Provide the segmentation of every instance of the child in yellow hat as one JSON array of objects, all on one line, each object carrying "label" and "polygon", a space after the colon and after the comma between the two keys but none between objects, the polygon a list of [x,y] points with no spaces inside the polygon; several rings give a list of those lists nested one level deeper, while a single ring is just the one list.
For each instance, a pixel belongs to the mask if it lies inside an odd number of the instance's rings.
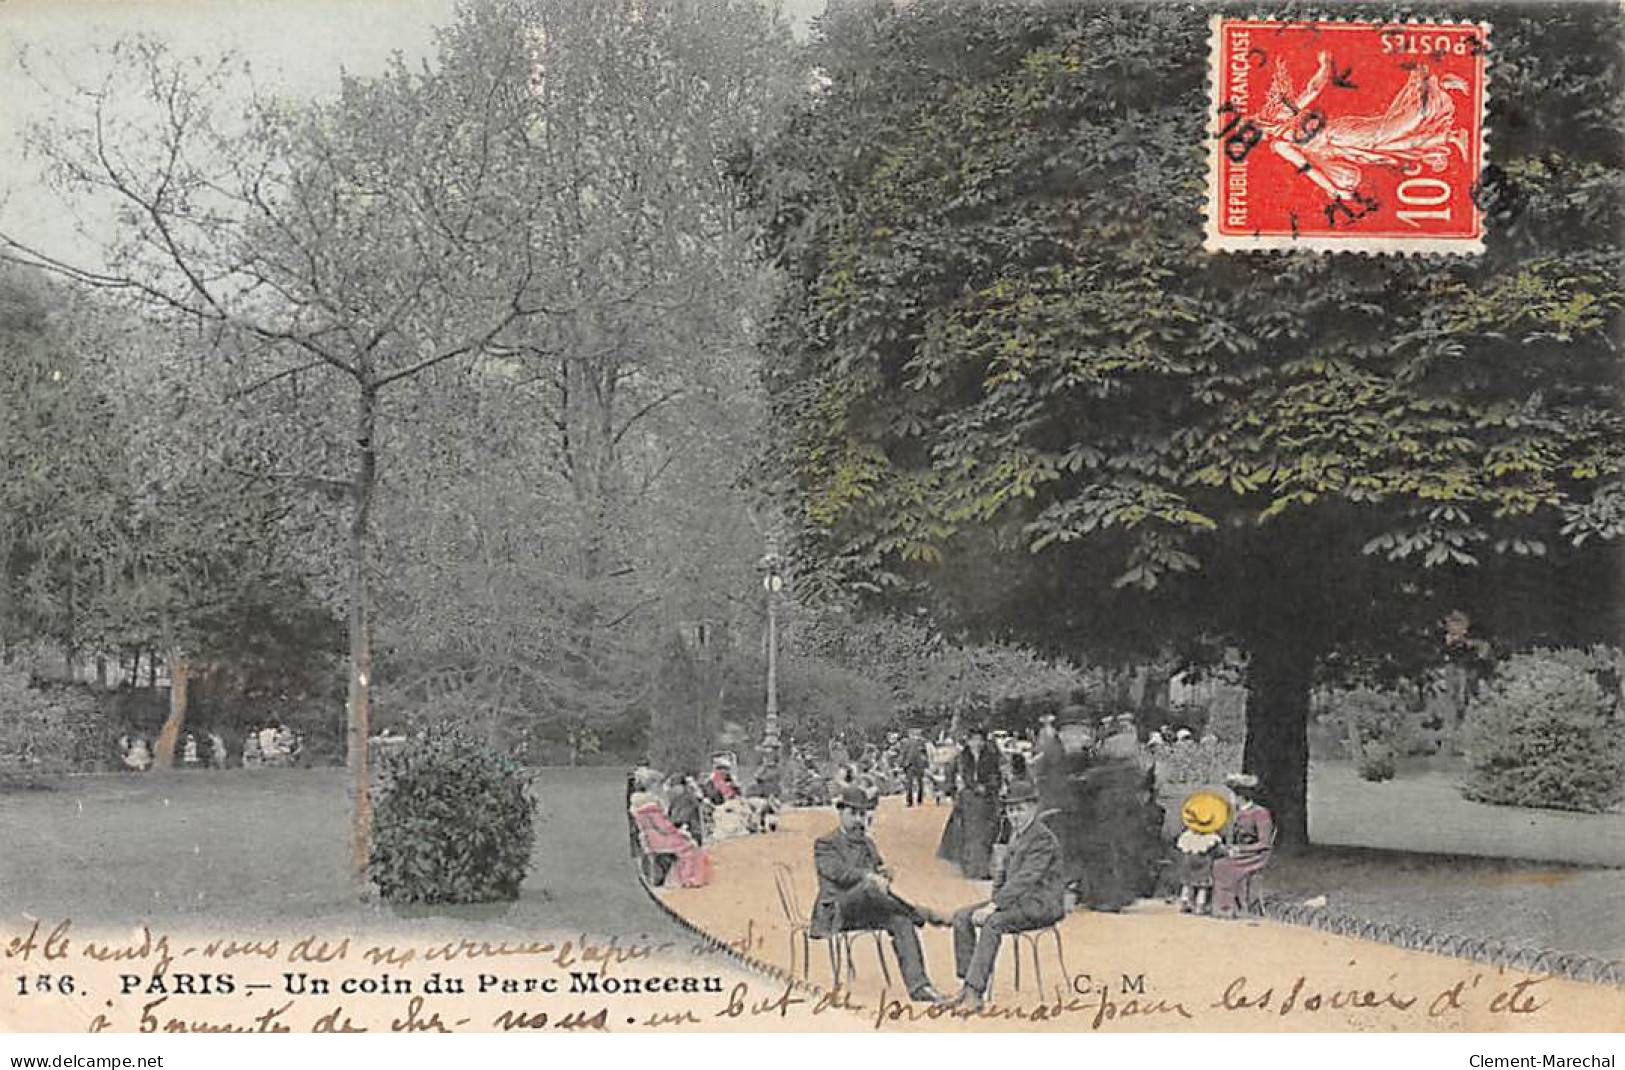
[{"label": "child in yellow hat", "polygon": [[1217,791],[1202,789],[1188,796],[1181,807],[1181,820],[1184,827],[1175,841],[1172,863],[1173,876],[1180,884],[1179,901],[1182,913],[1203,913],[1207,911],[1212,883],[1212,863],[1222,850],[1221,831],[1230,819],[1229,801]]}]

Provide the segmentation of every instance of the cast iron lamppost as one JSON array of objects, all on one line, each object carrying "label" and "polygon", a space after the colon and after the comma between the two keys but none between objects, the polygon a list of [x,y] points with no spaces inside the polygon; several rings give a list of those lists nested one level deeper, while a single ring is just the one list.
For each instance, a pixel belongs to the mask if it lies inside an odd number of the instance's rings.
[{"label": "cast iron lamppost", "polygon": [[767,658],[766,709],[763,744],[763,750],[776,750],[778,746],[777,643],[777,602],[784,585],[782,570],[783,563],[776,550],[775,541],[769,536],[767,552],[758,563],[767,602]]}]

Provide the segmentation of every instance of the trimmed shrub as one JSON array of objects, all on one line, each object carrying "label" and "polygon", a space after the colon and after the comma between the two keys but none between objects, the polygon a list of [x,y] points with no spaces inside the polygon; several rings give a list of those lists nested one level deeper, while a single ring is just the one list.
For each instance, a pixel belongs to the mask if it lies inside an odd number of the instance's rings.
[{"label": "trimmed shrub", "polygon": [[1382,782],[1392,779],[1396,774],[1397,769],[1395,753],[1391,745],[1384,742],[1372,742],[1363,745],[1356,763],[1357,772],[1362,779],[1372,782]]},{"label": "trimmed shrub", "polygon": [[435,726],[386,757],[373,822],[369,875],[385,900],[396,903],[475,903],[517,899],[532,853],[534,801],[530,792],[532,775],[513,758],[490,749],[456,726]]},{"label": "trimmed shrub", "polygon": [[1625,796],[1625,746],[1607,694],[1588,670],[1548,650],[1509,657],[1498,669],[1490,686],[1469,706],[1464,740],[1470,770],[1461,790],[1466,798],[1490,803],[1592,812],[1604,811]]}]

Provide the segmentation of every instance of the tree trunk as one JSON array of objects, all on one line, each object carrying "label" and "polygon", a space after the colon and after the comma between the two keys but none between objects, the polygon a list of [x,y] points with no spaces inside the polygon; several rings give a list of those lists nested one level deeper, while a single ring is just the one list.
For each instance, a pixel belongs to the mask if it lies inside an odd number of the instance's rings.
[{"label": "tree trunk", "polygon": [[1159,663],[1144,667],[1143,683],[1140,699],[1140,709],[1147,711],[1157,711],[1164,719],[1171,713],[1170,695],[1172,674],[1164,664]]},{"label": "tree trunk", "polygon": [[358,882],[364,882],[370,854],[370,799],[371,777],[369,754],[371,665],[369,603],[366,560],[371,507],[376,478],[375,440],[377,395],[374,389],[363,385],[358,403],[357,443],[360,453],[354,480],[354,506],[349,536],[349,620],[350,674],[347,707],[347,761],[352,777],[352,874]]},{"label": "tree trunk", "polygon": [[1317,656],[1311,647],[1277,639],[1253,643],[1247,673],[1247,725],[1243,769],[1260,777],[1261,802],[1272,812],[1281,846],[1304,845],[1309,841],[1307,821],[1308,721],[1311,683]]},{"label": "tree trunk", "polygon": [[172,655],[170,659],[170,674],[171,680],[169,712],[156,741],[153,759],[155,768],[168,769],[173,767],[176,746],[185,721],[188,705],[188,683],[189,663],[177,655]]}]

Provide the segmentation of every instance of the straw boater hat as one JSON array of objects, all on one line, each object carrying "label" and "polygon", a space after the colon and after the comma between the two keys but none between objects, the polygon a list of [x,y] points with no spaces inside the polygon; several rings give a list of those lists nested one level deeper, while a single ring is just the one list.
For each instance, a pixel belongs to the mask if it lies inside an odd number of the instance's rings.
[{"label": "straw boater hat", "polygon": [[1210,789],[1201,789],[1188,796],[1181,805],[1180,815],[1182,822],[1187,829],[1200,834],[1218,833],[1229,821],[1231,808],[1229,800],[1220,792]]}]

